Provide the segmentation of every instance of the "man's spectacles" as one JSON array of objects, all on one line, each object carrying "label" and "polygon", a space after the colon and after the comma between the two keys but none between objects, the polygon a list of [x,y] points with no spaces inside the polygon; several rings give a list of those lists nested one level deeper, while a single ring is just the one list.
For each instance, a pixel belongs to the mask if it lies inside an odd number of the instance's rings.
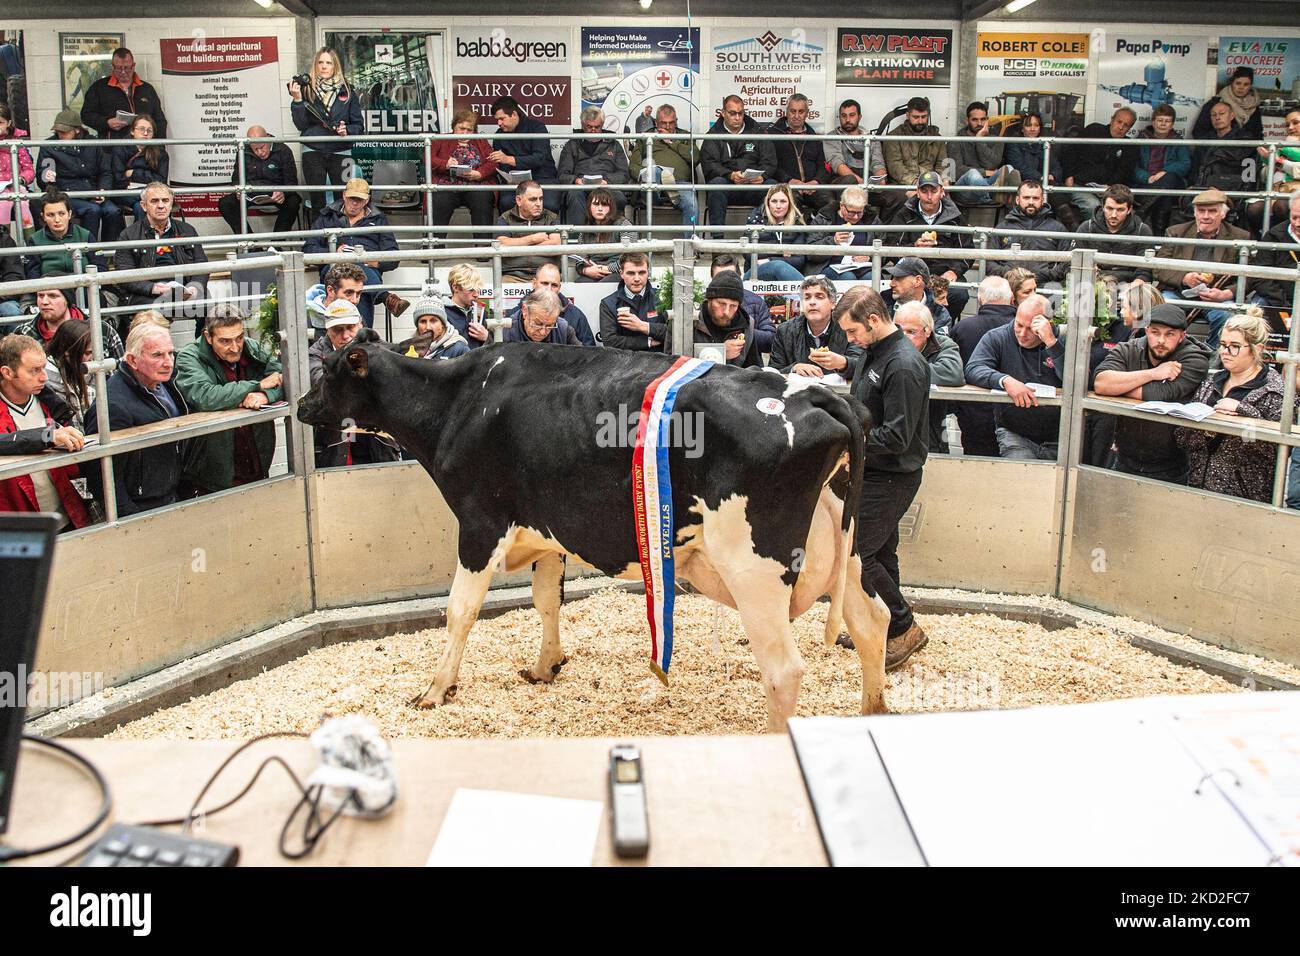
[{"label": "man's spectacles", "polygon": [[529,327],[538,331],[543,331],[548,333],[552,331],[556,328],[558,323],[543,324],[531,318],[525,318],[525,324]]},{"label": "man's spectacles", "polygon": [[1238,356],[1240,352],[1245,345],[1241,343],[1224,343],[1220,342],[1219,351],[1227,354],[1232,357]]},{"label": "man's spectacles", "polygon": [[850,218],[858,218],[862,216],[864,212],[864,208],[857,208],[845,206],[841,206],[841,210],[842,216],[847,219]]}]

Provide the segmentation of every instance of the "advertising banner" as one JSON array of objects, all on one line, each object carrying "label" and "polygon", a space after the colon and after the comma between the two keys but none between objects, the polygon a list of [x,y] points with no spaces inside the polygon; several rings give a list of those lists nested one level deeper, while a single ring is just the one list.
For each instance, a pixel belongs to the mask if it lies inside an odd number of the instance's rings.
[{"label": "advertising banner", "polygon": [[1137,113],[1136,133],[1149,125],[1154,107],[1167,104],[1176,109],[1175,129],[1185,135],[1193,124],[1205,97],[1208,38],[1185,36],[1166,38],[1159,34],[1107,32],[1104,50],[1099,52],[1096,96],[1089,110],[1089,120],[1107,122],[1117,108],[1129,107]]},{"label": "advertising banner", "polygon": [[[663,103],[671,104],[677,111],[679,129],[688,130],[697,122],[692,112],[692,100],[700,69],[700,36],[698,28],[653,27],[640,29],[625,27],[583,27],[581,34],[582,53],[581,66],[582,104],[602,107],[606,116],[606,128],[611,131],[643,131],[653,128],[653,112]],[[707,116],[710,123],[715,112],[709,110]]]},{"label": "advertising banner", "polygon": [[1227,84],[1229,75],[1237,66],[1248,66],[1254,69],[1254,86],[1261,99],[1260,108],[1266,137],[1281,137],[1285,131],[1283,119],[1288,111],[1300,108],[1300,38],[1225,36],[1219,39],[1219,67],[1215,92]]},{"label": "advertising banner", "polygon": [[542,122],[554,132],[570,131],[577,124],[571,110],[571,85],[570,30],[566,28],[542,28],[529,26],[512,30],[460,27],[453,31],[451,49],[452,110],[473,109],[479,114],[481,131],[489,135],[497,129],[490,111],[491,102],[502,96],[514,97],[527,115]]},{"label": "advertising banner", "polygon": [[114,50],[124,45],[124,33],[95,34],[73,33],[59,33],[61,66],[62,100],[65,108],[80,111],[86,91],[97,80],[111,75],[111,55]]},{"label": "advertising banner", "polygon": [[837,86],[903,86],[908,87],[951,86],[954,51],[952,30],[936,30],[901,27],[871,27],[867,28],[841,28],[837,29],[835,82]]},{"label": "advertising banner", "polygon": [[[214,144],[169,147],[170,179],[174,185],[213,185],[229,183],[236,160],[236,140],[254,123],[264,126],[271,136],[283,135],[280,105],[284,92],[279,82],[278,42],[275,36],[258,37],[189,37],[160,40],[163,103],[190,104],[188,109],[173,109],[168,116],[168,136],[175,139],[200,138],[221,140]],[[179,196],[179,203],[189,216],[217,216],[215,194]]]},{"label": "advertising banner", "polygon": [[1063,135],[1084,123],[1088,75],[1090,35],[1085,33],[1048,34],[1026,33],[981,33],[977,38],[976,97],[988,103],[990,124],[995,131],[1018,123],[1019,117],[1028,112],[1038,112],[1043,118],[1043,135]]},{"label": "advertising banner", "polygon": [[760,33],[744,28],[715,28],[712,32],[712,49],[710,55],[711,97],[717,107],[727,95],[738,95],[745,102],[747,113],[760,123],[770,123],[783,116],[786,101],[792,93],[801,93],[810,99],[808,120],[821,132],[826,132],[825,120],[830,117],[832,129],[835,125],[833,110],[827,111],[827,77],[826,30],[808,32],[800,28],[768,29]]}]

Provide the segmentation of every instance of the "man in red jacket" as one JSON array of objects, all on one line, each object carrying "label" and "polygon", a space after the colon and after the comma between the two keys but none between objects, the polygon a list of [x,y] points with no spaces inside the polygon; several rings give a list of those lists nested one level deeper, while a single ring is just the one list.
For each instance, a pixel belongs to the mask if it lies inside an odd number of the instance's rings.
[{"label": "man in red jacket", "polygon": [[[75,428],[57,426],[46,407],[37,397],[46,384],[45,354],[40,344],[29,336],[9,335],[0,340],[0,455],[38,454],[52,447],[67,451],[80,451],[84,443],[83,435]],[[80,475],[77,466],[72,465],[24,475],[0,481],[0,512],[48,512],[60,515],[64,529],[70,523],[78,529],[90,523],[90,515],[80,495],[71,484],[71,479]]]}]

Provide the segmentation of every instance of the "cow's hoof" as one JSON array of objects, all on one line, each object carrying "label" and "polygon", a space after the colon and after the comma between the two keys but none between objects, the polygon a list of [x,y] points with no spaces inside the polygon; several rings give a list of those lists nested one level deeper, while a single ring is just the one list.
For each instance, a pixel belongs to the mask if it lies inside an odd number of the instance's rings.
[{"label": "cow's hoof", "polygon": [[544,683],[551,683],[560,672],[562,668],[569,661],[566,655],[556,664],[551,666],[550,673],[539,676],[530,669],[526,668],[519,671],[520,676],[525,680],[531,684]]},{"label": "cow's hoof", "polygon": [[414,702],[417,708],[428,710],[450,703],[456,694],[457,686],[453,684],[441,693],[435,690],[428,691]]},{"label": "cow's hoof", "polygon": [[841,634],[836,639],[835,644],[849,650],[855,650],[856,648],[852,638],[846,634]]},{"label": "cow's hoof", "polygon": [[564,665],[568,663],[568,659],[565,655],[557,664],[553,665],[551,669],[553,675],[558,675]]}]

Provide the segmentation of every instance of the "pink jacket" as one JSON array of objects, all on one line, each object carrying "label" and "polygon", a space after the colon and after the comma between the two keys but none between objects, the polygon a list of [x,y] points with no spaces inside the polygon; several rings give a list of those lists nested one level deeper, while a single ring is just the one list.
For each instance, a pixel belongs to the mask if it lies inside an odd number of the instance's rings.
[{"label": "pink jacket", "polygon": [[[10,143],[14,139],[25,139],[29,136],[26,131],[15,128],[12,132],[13,136],[0,138],[0,182],[7,182],[12,180],[12,173]],[[28,148],[20,147],[18,151],[19,168],[22,180],[29,185],[33,183],[35,178],[32,158]]]}]

